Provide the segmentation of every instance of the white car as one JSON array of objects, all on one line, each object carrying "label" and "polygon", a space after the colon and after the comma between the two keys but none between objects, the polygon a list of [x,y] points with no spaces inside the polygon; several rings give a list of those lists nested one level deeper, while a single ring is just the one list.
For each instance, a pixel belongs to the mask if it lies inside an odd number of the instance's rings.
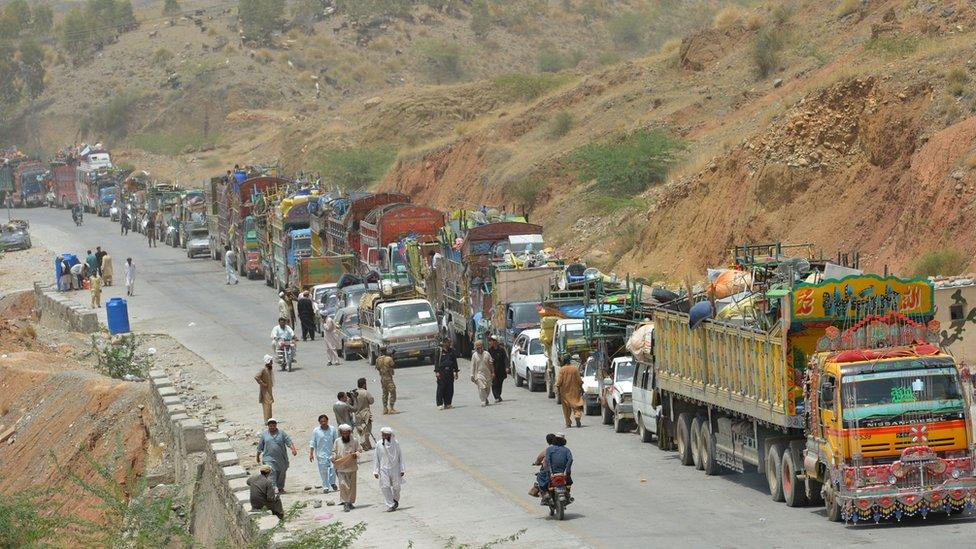
[{"label": "white car", "polygon": [[316,285],[311,288],[311,296],[315,313],[315,317],[316,331],[321,334],[323,323],[325,319],[336,314],[339,310],[337,297],[338,291],[336,282]]},{"label": "white car", "polygon": [[630,423],[633,419],[632,388],[636,366],[636,362],[629,356],[614,358],[611,363],[611,372],[602,382],[603,423],[609,425],[613,424],[615,432],[624,432],[630,427]]},{"label": "white car", "polygon": [[527,384],[529,391],[533,392],[544,387],[544,380],[547,363],[547,356],[540,338],[541,329],[529,329],[521,332],[514,342],[510,353],[512,371],[515,378],[516,386]]},{"label": "white car", "polygon": [[583,388],[585,408],[585,415],[599,415],[600,411],[600,402],[599,398],[600,394],[597,376],[597,367],[596,360],[591,356],[585,363],[582,373]]}]

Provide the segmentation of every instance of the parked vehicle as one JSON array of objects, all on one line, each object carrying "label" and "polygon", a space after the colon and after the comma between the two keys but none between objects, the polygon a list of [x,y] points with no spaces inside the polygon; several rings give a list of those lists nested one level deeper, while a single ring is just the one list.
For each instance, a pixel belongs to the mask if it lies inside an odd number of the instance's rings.
[{"label": "parked vehicle", "polygon": [[351,307],[359,307],[363,296],[367,291],[379,291],[379,284],[375,283],[364,284],[354,284],[341,288],[338,293],[338,299],[337,308]]},{"label": "parked vehicle", "polygon": [[297,259],[295,265],[295,287],[303,290],[330,284],[334,287],[344,274],[356,272],[357,262],[355,256],[348,255],[344,256],[306,257]]},{"label": "parked vehicle", "polygon": [[599,415],[601,410],[600,399],[600,384],[597,378],[598,372],[597,360],[591,357],[582,364],[582,375],[584,399],[584,411],[586,415],[591,416]]},{"label": "parked vehicle", "polygon": [[632,387],[636,368],[636,364],[632,357],[628,356],[614,358],[611,362],[608,377],[602,379],[600,396],[603,423],[607,425],[613,425],[615,432],[622,433],[629,429],[633,420]]},{"label": "parked vehicle", "polygon": [[[659,432],[659,426],[661,406],[657,401],[654,391],[654,369],[651,364],[638,362],[632,388],[632,403],[634,415],[634,420],[637,426],[637,430],[642,442],[651,442],[653,437]],[[669,450],[667,446],[661,446],[661,450]],[[659,436],[659,446],[661,441]]]},{"label": "parked vehicle", "polygon": [[409,202],[409,197],[403,194],[395,193],[356,193],[348,196],[335,199],[330,203],[331,211],[328,215],[327,224],[326,245],[327,254],[341,255],[358,253],[360,249],[360,223],[374,208],[388,204]]},{"label": "parked vehicle", "polygon": [[385,348],[395,360],[409,359],[430,360],[433,364],[438,348],[438,328],[437,321],[430,303],[425,299],[418,299],[416,290],[411,286],[394,287],[389,285],[378,292],[372,292],[364,295],[359,306],[359,324],[362,337],[365,342],[370,365],[375,364],[380,348]]},{"label": "parked vehicle", "polygon": [[361,329],[359,325],[359,310],[355,307],[346,307],[338,311],[335,315],[335,322],[340,334],[340,343],[339,356],[348,361],[354,354],[358,359],[366,355],[366,345],[361,333]]},{"label": "parked vehicle", "polygon": [[[961,510],[976,505],[971,407],[973,384],[953,358],[928,341],[938,342],[936,328],[928,324],[934,313],[933,286],[928,280],[856,275],[815,284],[799,282],[763,290],[760,295],[775,313],[771,330],[706,318],[690,325],[690,314],[661,310],[653,312],[655,379],[664,422],[659,436],[673,438],[681,464],[693,465],[712,476],[724,468],[741,471],[749,464],[765,474],[772,499],[794,507],[824,501],[828,520],[856,522]],[[711,306],[706,300],[690,309],[695,315]]]},{"label": "parked vehicle", "polygon": [[14,174],[15,192],[14,196],[16,205],[20,207],[32,207],[44,205],[47,190],[47,170],[40,162],[32,161],[26,161],[18,164]]},{"label": "parked vehicle", "polygon": [[[204,197],[211,242],[211,258],[221,261],[226,245],[235,251],[238,272],[250,278],[265,277],[267,282],[272,280],[267,270],[270,259],[264,255],[260,242],[261,237],[254,211],[256,204],[264,204],[269,193],[277,192],[286,187],[289,181],[278,177],[240,171],[233,174],[229,180],[224,176],[211,178]],[[196,206],[195,197],[186,197],[186,211],[181,214],[181,219],[192,219]]]},{"label": "parked vehicle", "polygon": [[272,218],[270,224],[269,240],[271,254],[270,258],[264,258],[266,278],[270,275],[272,285],[279,290],[298,284],[296,265],[297,261],[311,256],[311,232],[309,226],[308,202],[313,195],[303,194],[283,199],[271,211]]},{"label": "parked vehicle", "polygon": [[310,289],[315,313],[316,332],[323,333],[322,325],[326,318],[336,315],[339,309],[338,304],[338,290],[337,283],[317,284]]},{"label": "parked vehicle", "polygon": [[568,360],[575,354],[589,350],[589,345],[585,337],[582,319],[561,319],[556,321],[553,333],[552,342],[547,354],[546,387],[549,398],[556,398],[555,377],[559,367],[564,361]]},{"label": "parked vehicle", "polygon": [[513,344],[517,336],[525,330],[540,327],[539,301],[520,301],[506,303],[504,309],[505,318],[504,329],[500,330],[499,339],[506,348],[510,348]]},{"label": "parked vehicle", "polygon": [[61,162],[52,162],[50,170],[51,174],[50,191],[54,196],[54,204],[63,209],[69,209],[78,203],[78,195],[76,185],[76,180],[77,162],[73,159],[67,159]]},{"label": "parked vehicle", "polygon": [[444,226],[444,214],[440,211],[432,208],[404,203],[393,203],[374,207],[359,223],[359,247],[356,251],[366,270],[374,270],[393,273],[407,273],[404,257],[399,252],[398,242],[409,236],[416,241],[421,242],[436,241],[439,230]]},{"label": "parked vehicle", "polygon": [[209,245],[210,245],[209,230],[205,227],[199,227],[192,230],[187,241],[186,250],[187,248],[187,257],[191,259],[199,255],[204,255],[209,254],[210,250]]},{"label": "parked vehicle", "polygon": [[515,378],[515,383],[519,388],[525,384],[531,393],[541,389],[545,383],[544,379],[546,368],[547,358],[544,347],[540,339],[541,329],[529,329],[521,332],[516,338],[511,349],[510,358],[512,374]]},{"label": "parked vehicle", "polygon": [[25,221],[13,220],[0,227],[0,250],[6,251],[23,250],[29,249],[32,245],[29,230],[29,223]]}]

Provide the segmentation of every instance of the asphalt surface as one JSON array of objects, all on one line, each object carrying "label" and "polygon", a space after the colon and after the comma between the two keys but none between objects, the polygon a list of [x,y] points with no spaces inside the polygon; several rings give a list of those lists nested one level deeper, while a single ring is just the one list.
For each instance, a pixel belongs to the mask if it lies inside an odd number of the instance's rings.
[{"label": "asphalt surface", "polygon": [[[398,367],[396,377],[401,415],[377,416],[375,434],[383,424],[395,428],[403,449],[407,468],[400,512],[381,515],[382,500],[371,476],[372,454],[360,466],[360,509],[339,518],[345,521],[367,520],[366,546],[442,546],[448,540],[478,545],[525,530],[514,545],[556,547],[645,547],[651,545],[693,547],[813,547],[859,545],[907,546],[973,543],[976,521],[973,517],[914,519],[895,524],[849,526],[827,522],[822,507],[792,509],[770,500],[763,476],[728,473],[713,477],[679,464],[675,454],[641,442],[634,433],[616,434],[596,416],[584,417],[583,429],[564,428],[560,408],[542,392],[530,393],[506,380],[503,403],[481,408],[465,361],[456,389],[455,410],[438,411],[434,404],[434,379],[430,365]],[[83,253],[100,245],[113,256],[117,285],[106,289],[103,299],[122,294],[122,262],[131,256],[137,266],[136,295],[127,302],[134,331],[168,333],[212,364],[221,376],[211,389],[220,397],[227,418],[260,427],[261,411],[253,376],[270,347],[270,331],[276,319],[276,294],[261,281],[241,280],[239,285],[226,286],[222,266],[206,258],[188,260],[184,250],[164,246],[150,250],[142,234],[119,235],[118,225],[89,215],[81,229],[74,226],[66,210],[15,210],[14,217],[30,219],[34,242],[57,252]],[[352,389],[358,377],[367,377],[379,408],[380,390],[375,371],[364,361],[351,361],[337,367],[325,367],[321,341],[299,345],[299,369],[276,375],[274,412],[302,450],[289,471],[289,484],[317,483],[317,471],[307,460],[306,440],[319,413],[331,414],[336,391]],[[530,464],[543,446],[546,432],[565,431],[574,456],[574,501],[562,522],[549,519],[547,510],[526,494],[535,470]]]}]

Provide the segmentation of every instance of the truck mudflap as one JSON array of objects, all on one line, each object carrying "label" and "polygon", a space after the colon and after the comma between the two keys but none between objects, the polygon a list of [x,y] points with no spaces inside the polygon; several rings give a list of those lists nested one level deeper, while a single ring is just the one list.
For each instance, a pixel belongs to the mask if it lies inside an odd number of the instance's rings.
[{"label": "truck mudflap", "polygon": [[837,501],[841,508],[841,516],[844,521],[856,523],[860,521],[877,521],[893,518],[899,521],[902,517],[920,515],[924,518],[927,514],[937,512],[972,512],[976,506],[976,477],[974,473],[972,457],[940,458],[928,447],[907,448],[901,460],[888,464],[844,468],[841,476],[845,487],[837,495]]}]

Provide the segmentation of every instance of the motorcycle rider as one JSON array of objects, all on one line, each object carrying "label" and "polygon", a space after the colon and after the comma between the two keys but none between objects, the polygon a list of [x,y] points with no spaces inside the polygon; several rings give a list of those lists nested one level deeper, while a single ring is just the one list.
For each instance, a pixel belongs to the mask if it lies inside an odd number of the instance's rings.
[{"label": "motorcycle rider", "polygon": [[[297,362],[297,348],[294,331],[288,324],[287,318],[279,317],[278,324],[272,330],[271,334],[273,341],[273,349],[276,356],[281,342],[288,341],[292,343],[292,358],[293,362]],[[284,363],[281,367],[284,368]]]},{"label": "motorcycle rider", "polygon": [[537,475],[537,480],[542,497],[544,503],[549,497],[549,480],[553,474],[562,473],[566,473],[566,486],[568,487],[572,485],[571,469],[573,461],[572,453],[566,445],[566,436],[562,433],[555,433],[553,443],[546,449],[541,471]]},{"label": "motorcycle rider", "polygon": [[72,218],[76,225],[81,225],[83,218],[83,212],[82,208],[80,204],[75,204],[72,209]]},{"label": "motorcycle rider", "polygon": [[539,497],[540,493],[539,485],[538,481],[541,475],[545,475],[548,479],[548,474],[545,469],[545,453],[549,446],[552,446],[555,440],[555,434],[551,433],[546,435],[547,447],[540,452],[533,464],[540,467],[532,487],[528,494],[534,497]]}]

